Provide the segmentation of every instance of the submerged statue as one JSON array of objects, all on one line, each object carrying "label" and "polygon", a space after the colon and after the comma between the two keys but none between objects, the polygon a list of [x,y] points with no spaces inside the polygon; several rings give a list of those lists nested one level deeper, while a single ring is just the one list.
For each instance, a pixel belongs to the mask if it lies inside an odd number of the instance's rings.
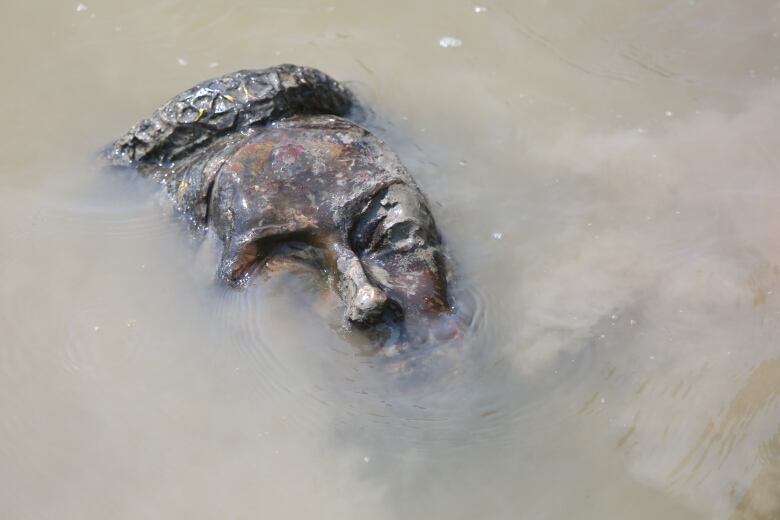
[{"label": "submerged statue", "polygon": [[243,70],[201,83],[171,99],[148,118],[135,125],[106,152],[111,165],[131,167],[164,183],[177,208],[197,227],[212,229],[224,246],[217,277],[232,286],[244,286],[273,259],[276,268],[279,260],[311,264],[326,276],[344,304],[346,322],[366,329],[377,323],[394,323],[408,342],[450,338],[458,333],[448,295],[449,268],[438,231],[424,196],[397,157],[381,140],[346,118],[356,106],[355,98],[345,87],[317,69],[291,65],[282,65],[262,70]]}]

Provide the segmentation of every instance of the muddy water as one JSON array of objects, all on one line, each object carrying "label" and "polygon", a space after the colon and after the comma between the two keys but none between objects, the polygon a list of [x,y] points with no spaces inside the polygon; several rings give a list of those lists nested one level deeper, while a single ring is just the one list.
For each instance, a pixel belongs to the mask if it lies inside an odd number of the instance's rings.
[{"label": "muddy water", "polygon": [[[8,2],[3,3],[0,165],[0,518],[637,518],[774,518],[780,516],[780,343],[780,93],[780,4],[768,1],[466,2],[199,2]],[[311,280],[285,276],[233,292],[213,283],[218,248],[212,239],[189,236],[156,185],[129,175],[107,175],[92,164],[94,152],[174,93],[208,76],[283,62],[313,64],[346,81],[374,111],[366,124],[394,147],[432,199],[439,224],[458,263],[460,301],[476,316],[465,344],[417,379],[399,378],[378,365],[361,341],[337,330]]]}]

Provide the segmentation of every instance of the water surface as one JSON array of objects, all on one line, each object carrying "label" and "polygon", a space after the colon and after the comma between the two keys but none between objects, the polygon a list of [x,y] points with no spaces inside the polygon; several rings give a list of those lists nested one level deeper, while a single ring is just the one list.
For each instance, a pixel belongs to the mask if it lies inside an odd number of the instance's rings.
[{"label": "water surface", "polygon": [[[776,144],[780,129],[780,4],[772,1],[572,1],[290,2],[11,2],[3,4],[0,163],[0,512],[1,518],[681,518],[774,518],[780,516],[780,343],[780,157]],[[459,269],[461,299],[476,315],[464,348],[422,379],[399,379],[380,367],[359,341],[337,330],[309,281],[284,276],[237,292],[214,283],[218,244],[189,235],[156,185],[129,174],[107,174],[94,166],[94,153],[175,93],[203,79],[242,68],[259,68],[283,62],[313,65],[348,83],[373,111],[367,124],[393,147],[425,190]]]}]

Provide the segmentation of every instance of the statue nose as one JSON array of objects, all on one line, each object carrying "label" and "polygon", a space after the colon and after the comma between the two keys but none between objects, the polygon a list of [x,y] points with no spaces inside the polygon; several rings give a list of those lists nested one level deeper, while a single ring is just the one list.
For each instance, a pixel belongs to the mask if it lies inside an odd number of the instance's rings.
[{"label": "statue nose", "polygon": [[353,302],[351,313],[347,316],[351,321],[358,322],[367,322],[371,321],[380,315],[383,311],[387,302],[387,297],[383,291],[373,285],[367,284],[359,288],[356,293]]},{"label": "statue nose", "polygon": [[341,247],[337,247],[338,291],[346,306],[346,316],[349,321],[357,323],[369,323],[381,315],[387,304],[387,295],[378,287],[373,284],[366,275],[361,262],[351,250]]}]

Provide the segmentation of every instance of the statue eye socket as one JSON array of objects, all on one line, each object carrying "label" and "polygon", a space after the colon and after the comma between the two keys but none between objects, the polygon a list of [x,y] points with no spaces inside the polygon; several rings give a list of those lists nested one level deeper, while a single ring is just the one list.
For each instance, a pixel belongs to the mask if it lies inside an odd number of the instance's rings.
[{"label": "statue eye socket", "polygon": [[283,257],[288,259],[310,264],[317,265],[321,263],[322,252],[319,249],[308,243],[300,241],[279,241],[268,252],[267,257]]},{"label": "statue eye socket", "polygon": [[350,244],[355,252],[359,255],[376,252],[406,252],[418,247],[437,243],[438,239],[432,219],[427,209],[417,193],[407,186],[393,185],[376,194],[355,221],[349,235]]},{"label": "statue eye socket", "polygon": [[370,206],[356,222],[350,232],[349,240],[353,250],[360,254],[366,250],[370,249],[378,229],[386,217],[386,214],[380,214],[378,210],[382,207],[372,202]]},{"label": "statue eye socket", "polygon": [[289,233],[264,238],[256,243],[256,262],[262,269],[266,264],[279,260],[288,260],[305,264],[321,269],[325,262],[324,253],[321,248],[316,246],[306,233]]},{"label": "statue eye socket", "polygon": [[384,222],[378,223],[375,227],[370,239],[359,250],[360,254],[377,253],[401,253],[411,251],[418,247],[424,246],[427,242],[423,232],[418,224],[413,221],[404,221],[393,224],[388,227],[384,227]]}]

